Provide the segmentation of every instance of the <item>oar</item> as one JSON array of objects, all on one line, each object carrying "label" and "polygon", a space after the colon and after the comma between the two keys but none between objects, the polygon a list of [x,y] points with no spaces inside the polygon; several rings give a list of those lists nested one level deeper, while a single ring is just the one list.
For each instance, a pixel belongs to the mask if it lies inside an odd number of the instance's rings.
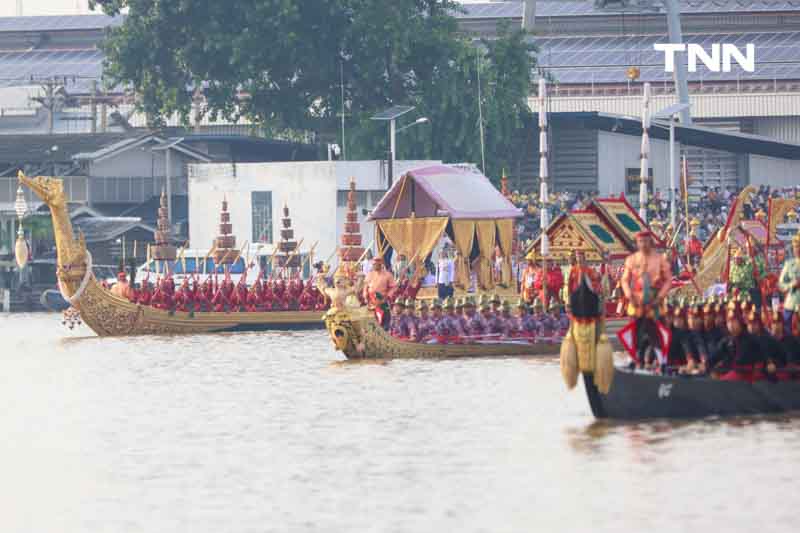
[{"label": "oar", "polygon": [[203,259],[203,275],[207,275],[207,261],[210,256],[215,252],[217,248],[216,243],[214,243],[214,245],[210,248],[208,252]]},{"label": "oar", "polygon": [[301,274],[306,264],[310,259],[315,249],[319,242],[320,241],[316,241],[312,247],[311,247],[307,253],[306,257],[303,261],[300,268]]}]

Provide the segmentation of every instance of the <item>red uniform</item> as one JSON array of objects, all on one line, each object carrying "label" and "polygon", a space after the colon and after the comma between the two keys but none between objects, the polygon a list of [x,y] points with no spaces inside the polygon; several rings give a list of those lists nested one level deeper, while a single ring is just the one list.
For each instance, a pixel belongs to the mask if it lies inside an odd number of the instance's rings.
[{"label": "red uniform", "polygon": [[186,312],[193,309],[194,299],[191,288],[188,281],[188,278],[185,278],[180,288],[176,293],[174,301],[176,310]]},{"label": "red uniform", "polygon": [[235,288],[229,276],[226,276],[226,278],[218,288],[215,293],[212,302],[215,311],[220,312],[224,311],[228,312],[232,310],[234,306],[233,298],[235,290]]}]

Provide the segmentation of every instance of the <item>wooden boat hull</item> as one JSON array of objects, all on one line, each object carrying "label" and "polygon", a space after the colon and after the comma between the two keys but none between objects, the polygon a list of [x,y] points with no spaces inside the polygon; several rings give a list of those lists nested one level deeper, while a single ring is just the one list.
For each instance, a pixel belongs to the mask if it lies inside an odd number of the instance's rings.
[{"label": "wooden boat hull", "polygon": [[707,378],[653,375],[637,373],[616,368],[611,388],[607,395],[600,394],[594,383],[592,375],[584,373],[584,384],[593,414],[598,419],[634,420],[656,418],[698,418],[714,416],[730,416],[779,413],[800,410],[800,381],[793,381],[773,383],[760,381],[754,383],[722,381]]},{"label": "wooden boat hull", "polygon": [[404,341],[391,336],[381,328],[370,311],[365,308],[333,311],[326,314],[325,323],[335,347],[350,359],[417,359],[421,358],[434,359],[480,357],[551,356],[558,353],[560,345],[551,343],[506,342],[490,343],[486,342],[467,344],[432,344]]},{"label": "wooden boat hull", "polygon": [[82,320],[99,336],[149,335],[156,334],[189,334],[237,331],[252,331],[298,329],[321,329],[324,325],[322,320],[323,312],[317,311],[227,312],[198,312],[194,313],[180,312],[170,312],[132,303],[111,293],[92,279],[75,305],[80,312]]}]

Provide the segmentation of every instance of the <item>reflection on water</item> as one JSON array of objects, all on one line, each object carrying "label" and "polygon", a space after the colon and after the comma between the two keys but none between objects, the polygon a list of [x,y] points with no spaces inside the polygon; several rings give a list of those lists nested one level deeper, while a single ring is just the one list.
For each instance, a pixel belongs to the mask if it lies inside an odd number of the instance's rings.
[{"label": "reflection on water", "polygon": [[794,466],[800,459],[800,419],[786,416],[624,424],[593,421],[582,389],[565,393],[556,359],[346,362],[332,349],[324,331],[101,339],[61,328],[53,315],[0,316],[4,345],[0,361],[0,512],[0,531],[118,532],[319,531],[703,531],[796,531]]}]

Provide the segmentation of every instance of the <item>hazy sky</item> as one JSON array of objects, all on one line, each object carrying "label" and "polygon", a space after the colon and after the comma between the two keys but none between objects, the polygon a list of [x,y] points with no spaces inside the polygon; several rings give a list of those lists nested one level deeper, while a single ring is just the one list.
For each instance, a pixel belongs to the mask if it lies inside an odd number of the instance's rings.
[{"label": "hazy sky", "polygon": [[[57,15],[68,14],[89,13],[88,6],[88,0],[23,0],[23,15]],[[0,0],[0,16],[12,16],[16,15],[17,0]]]}]

